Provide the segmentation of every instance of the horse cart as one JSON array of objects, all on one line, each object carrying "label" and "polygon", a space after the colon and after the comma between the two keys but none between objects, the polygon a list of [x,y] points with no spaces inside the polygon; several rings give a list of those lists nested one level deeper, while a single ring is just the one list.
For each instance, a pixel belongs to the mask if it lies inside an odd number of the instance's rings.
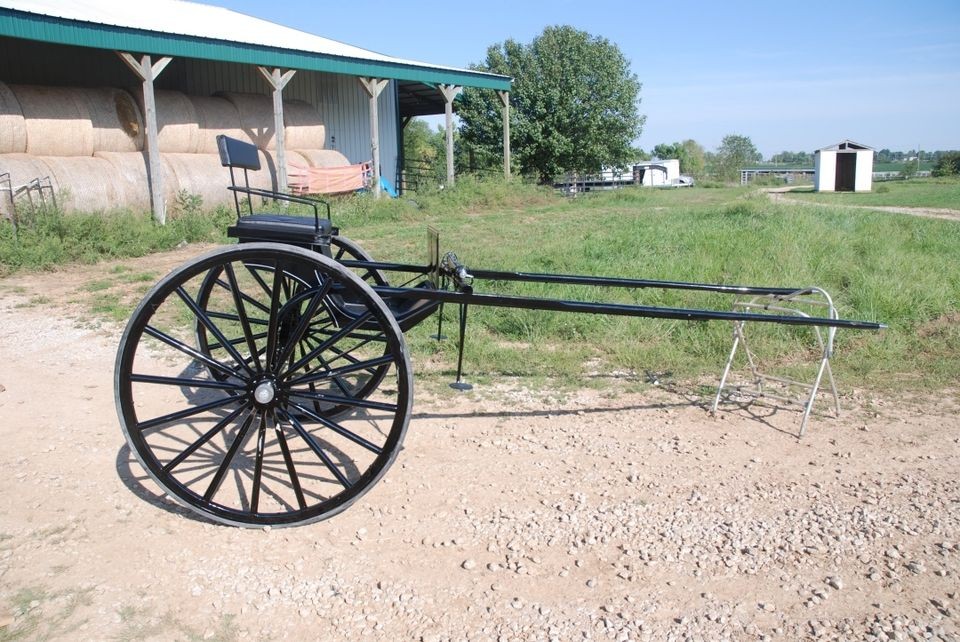
[{"label": "horse cart", "polygon": [[[413,403],[412,371],[404,332],[430,317],[445,303],[459,306],[460,354],[457,379],[460,383],[466,311],[472,305],[687,320],[755,321],[834,328],[878,329],[881,324],[826,317],[793,316],[754,311],[697,310],[478,293],[476,283],[485,280],[575,284],[605,288],[654,288],[691,290],[770,298],[794,297],[799,289],[752,287],[466,269],[452,252],[441,256],[437,234],[429,234],[428,260],[423,266],[376,261],[331,225],[328,205],[322,201],[250,188],[247,175],[261,167],[255,146],[222,136],[218,140],[222,163],[229,170],[238,219],[228,232],[240,242],[192,259],[160,280],[135,309],[121,338],[114,374],[118,416],[132,453],[164,491],[190,509],[217,522],[246,527],[293,526],[328,518],[346,509],[382,478],[401,448]],[[254,212],[253,203],[257,199],[304,204],[313,216]],[[416,277],[401,284],[393,276],[402,273]]]}]

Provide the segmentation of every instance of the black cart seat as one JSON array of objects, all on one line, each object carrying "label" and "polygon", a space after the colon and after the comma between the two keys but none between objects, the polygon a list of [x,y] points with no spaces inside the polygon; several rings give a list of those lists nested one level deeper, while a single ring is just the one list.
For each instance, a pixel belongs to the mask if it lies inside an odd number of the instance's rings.
[{"label": "black cart seat", "polygon": [[[222,166],[230,168],[231,185],[227,188],[233,192],[238,221],[227,229],[228,236],[236,238],[241,242],[269,241],[286,243],[329,253],[330,235],[336,233],[329,218],[329,204],[323,201],[250,187],[248,171],[259,171],[261,167],[258,149],[255,145],[223,135],[217,135],[217,142]],[[306,204],[313,209],[313,217],[269,212],[254,212],[253,201],[256,196],[267,200]],[[318,203],[326,206],[328,215],[324,218],[319,216]],[[238,183],[234,168],[243,170],[243,183]],[[245,207],[241,200],[241,195],[245,195]]]}]

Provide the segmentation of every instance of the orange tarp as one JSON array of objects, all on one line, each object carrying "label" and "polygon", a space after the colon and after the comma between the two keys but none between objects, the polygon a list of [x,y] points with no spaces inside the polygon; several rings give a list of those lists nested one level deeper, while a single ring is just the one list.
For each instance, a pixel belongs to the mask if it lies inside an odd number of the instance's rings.
[{"label": "orange tarp", "polygon": [[357,164],[337,167],[307,167],[291,163],[288,167],[288,186],[293,194],[330,194],[354,191],[367,187],[371,176],[371,162]]}]

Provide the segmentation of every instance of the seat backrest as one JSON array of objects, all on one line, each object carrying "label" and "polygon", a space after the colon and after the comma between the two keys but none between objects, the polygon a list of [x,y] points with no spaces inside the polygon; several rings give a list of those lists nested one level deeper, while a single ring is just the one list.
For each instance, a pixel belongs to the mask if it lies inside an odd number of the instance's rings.
[{"label": "seat backrest", "polygon": [[261,166],[257,147],[250,143],[242,141],[223,135],[219,135],[216,137],[221,163],[223,167],[240,168],[247,170],[260,170]]}]

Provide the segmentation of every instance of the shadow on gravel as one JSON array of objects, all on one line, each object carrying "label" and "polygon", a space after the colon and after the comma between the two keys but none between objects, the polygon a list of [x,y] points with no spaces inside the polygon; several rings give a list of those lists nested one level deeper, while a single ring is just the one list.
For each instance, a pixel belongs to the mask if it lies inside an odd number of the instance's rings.
[{"label": "shadow on gravel", "polygon": [[116,460],[116,470],[120,479],[124,484],[136,497],[165,511],[200,523],[217,524],[214,521],[208,520],[170,499],[166,499],[164,493],[154,491],[145,484],[155,485],[154,483],[143,469],[130,450],[129,445],[125,443],[118,452]]},{"label": "shadow on gravel", "polygon": [[577,415],[635,410],[651,410],[682,407],[688,407],[693,405],[685,402],[669,403],[657,402],[659,403],[624,405],[615,405],[587,408],[580,407],[576,408],[561,408],[542,410],[516,411],[509,410],[489,411],[437,412],[427,412],[415,413],[411,415],[411,419],[439,419],[477,417],[484,418],[507,417],[537,417]]},{"label": "shadow on gravel", "polygon": [[[560,408],[526,411],[512,410],[444,412],[429,411],[411,414],[411,419],[446,419],[459,418],[538,417],[594,414],[635,410],[657,410],[675,408],[699,408],[705,413],[704,421],[714,421],[710,414],[715,388],[698,384],[684,384],[669,380],[670,373],[653,373],[647,372],[647,382],[656,389],[683,400],[674,402],[666,401],[627,405],[617,405],[612,398],[610,404],[586,408]],[[798,440],[799,423],[802,412],[793,407],[775,405],[767,400],[754,399],[738,400],[724,397],[718,410],[730,414],[738,414],[758,423],[769,429]],[[772,419],[782,413],[797,416],[795,431],[773,424]],[[815,407],[810,417],[833,418],[830,414],[819,413]]]}]

